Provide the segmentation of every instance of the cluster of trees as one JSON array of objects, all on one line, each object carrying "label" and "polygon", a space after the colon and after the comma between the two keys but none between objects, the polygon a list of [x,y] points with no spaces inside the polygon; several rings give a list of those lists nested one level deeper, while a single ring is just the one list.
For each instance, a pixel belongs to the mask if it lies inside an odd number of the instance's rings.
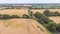
[{"label": "cluster of trees", "polygon": [[60,32],[60,24],[57,24],[51,21],[49,23],[45,24],[45,28],[46,26],[48,30],[52,32],[57,32],[55,31]]},{"label": "cluster of trees", "polygon": [[23,18],[30,18],[30,16],[26,14],[23,14]]},{"label": "cluster of trees", "polygon": [[1,15],[3,14],[0,14],[0,19],[5,19],[16,18],[21,18],[17,15],[12,15],[12,16],[5,14]]},{"label": "cluster of trees", "polygon": [[33,12],[29,10],[28,9],[28,14],[23,14],[23,18],[33,18]]},{"label": "cluster of trees", "polygon": [[13,15],[3,14],[4,15],[0,14],[0,19],[6,19],[17,18],[31,18],[29,15],[25,14],[24,13],[22,17],[21,17],[17,15]]},{"label": "cluster of trees", "polygon": [[[29,12],[28,13],[30,18],[32,18],[36,19],[39,23],[43,24],[48,30],[52,32],[56,32],[56,31],[60,32],[60,24],[57,24],[52,21],[54,20],[51,20],[45,15],[38,12],[35,12],[33,15],[33,12],[29,10]],[[58,16],[60,14],[57,12],[55,12],[55,15]],[[50,11],[48,10],[45,11],[49,11],[48,13],[48,15]],[[53,14],[53,13],[52,12],[52,14]],[[35,17],[36,18],[34,18],[34,17]]]},{"label": "cluster of trees", "polygon": [[60,32],[60,24],[57,24],[55,23],[46,16],[45,15],[38,12],[37,11],[34,15],[36,19],[37,17],[37,20],[38,22],[43,24],[48,30],[52,32],[56,32],[56,31]]},{"label": "cluster of trees", "polygon": [[28,9],[28,13],[31,19],[32,17],[33,19],[33,12],[29,10]]},{"label": "cluster of trees", "polygon": [[34,14],[35,18],[36,18],[44,22],[44,23],[48,23],[50,21],[48,17],[43,14],[42,14],[38,12],[37,12]]},{"label": "cluster of trees", "polygon": [[60,32],[60,24],[58,24],[56,30]]},{"label": "cluster of trees", "polygon": [[48,30],[52,32],[57,32],[55,31],[60,32],[60,24],[58,24],[51,22],[52,23],[48,23],[46,27],[47,27]]},{"label": "cluster of trees", "polygon": [[58,11],[52,12],[49,10],[45,10],[44,13],[46,16],[60,16],[60,13]]}]

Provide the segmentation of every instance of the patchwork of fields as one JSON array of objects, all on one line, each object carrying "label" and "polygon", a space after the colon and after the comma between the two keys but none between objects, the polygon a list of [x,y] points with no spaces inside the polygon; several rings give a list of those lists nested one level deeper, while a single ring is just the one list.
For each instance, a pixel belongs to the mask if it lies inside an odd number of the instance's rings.
[{"label": "patchwork of fields", "polygon": [[[24,14],[28,14],[28,9],[9,9],[5,10],[0,10],[0,14],[4,14],[13,15],[17,15],[22,16]],[[47,9],[32,9],[30,10],[34,12],[32,13],[38,12],[42,13]],[[60,23],[60,17],[48,17],[52,20],[54,20],[54,22]],[[60,9],[48,9],[52,12],[58,11],[60,14]]]},{"label": "patchwork of fields", "polygon": [[[36,21],[32,19],[10,19],[8,20],[0,20],[0,34],[50,34],[50,33],[44,26],[40,24]],[[8,9],[4,10],[0,10],[0,14],[4,14],[13,15],[17,15],[22,17],[23,14],[28,14],[28,9]],[[52,20],[56,23],[59,24],[60,22],[60,16],[58,17],[50,17],[48,18]],[[33,10],[33,15],[36,11],[37,12],[43,13],[46,9],[31,9],[32,12]],[[58,11],[60,14],[60,9],[48,9],[52,12]],[[36,27],[39,26],[41,28]]]}]

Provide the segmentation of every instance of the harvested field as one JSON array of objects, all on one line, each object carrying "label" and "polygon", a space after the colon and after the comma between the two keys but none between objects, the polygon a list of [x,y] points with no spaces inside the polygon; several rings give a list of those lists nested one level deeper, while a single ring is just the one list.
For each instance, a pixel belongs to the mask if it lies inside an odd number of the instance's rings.
[{"label": "harvested field", "polygon": [[[21,15],[22,16],[24,14],[28,14],[28,9],[8,9],[4,10],[0,10],[0,14],[4,14],[15,15]],[[33,13],[38,12],[42,13],[46,10],[48,9],[31,9],[32,12],[33,10]],[[53,12],[58,11],[60,14],[60,9],[49,9],[52,13]]]},{"label": "harvested field", "polygon": [[23,9],[25,10],[21,9],[9,9],[5,10],[0,10],[0,14],[4,14],[13,15],[17,15],[22,16],[24,14],[28,14],[28,10]]},{"label": "harvested field", "polygon": [[52,12],[58,11],[60,14],[60,9],[33,9],[30,11],[34,11],[34,13],[37,12],[43,13],[45,10],[50,10]]},{"label": "harvested field", "polygon": [[[36,21],[32,19],[11,19],[9,20],[0,20],[0,34],[51,34],[47,29]],[[41,28],[36,27],[39,26]]]},{"label": "harvested field", "polygon": [[48,17],[56,23],[59,24],[60,22],[60,17],[59,16],[57,17]]},{"label": "harvested field", "polygon": [[[24,14],[28,14],[28,9],[8,9],[4,10],[0,10],[0,14],[4,14],[13,15],[17,15],[22,16]],[[38,12],[42,13],[46,10],[48,9],[31,9],[32,12],[33,10],[33,13]],[[55,20],[53,21],[59,23],[60,21],[59,22],[60,18],[60,17],[48,17],[52,20]],[[58,11],[60,14],[60,9],[49,9],[52,13],[53,12]]]},{"label": "harvested field", "polygon": [[[4,14],[13,15],[17,15],[22,16],[24,14],[28,14],[28,9],[9,9],[5,10],[0,10],[0,14]],[[47,9],[32,9],[30,10],[34,12],[32,13],[38,12],[42,13]],[[60,14],[60,9],[48,9],[52,12],[58,11]],[[60,17],[53,17],[55,18],[51,17],[53,18],[49,17],[51,19],[55,21],[54,19],[56,18],[58,23],[59,21],[60,23],[59,18]]]}]

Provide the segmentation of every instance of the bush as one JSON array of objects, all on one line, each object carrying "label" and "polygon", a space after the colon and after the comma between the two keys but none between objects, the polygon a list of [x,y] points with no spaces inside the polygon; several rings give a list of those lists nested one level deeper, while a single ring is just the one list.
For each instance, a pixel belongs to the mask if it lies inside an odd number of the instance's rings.
[{"label": "bush", "polygon": [[59,33],[60,31],[60,23],[59,25],[58,23],[56,31],[57,30]]},{"label": "bush", "polygon": [[3,17],[3,19],[9,19],[10,17],[10,15],[4,14]]},{"label": "bush", "polygon": [[29,18],[29,15],[25,14],[23,14],[23,18]]},{"label": "bush", "polygon": [[53,22],[49,22],[46,26],[49,31],[54,32],[56,31],[57,24]]},{"label": "bush", "polygon": [[0,19],[4,18],[3,17],[2,13],[1,15],[0,13]]},{"label": "bush", "polygon": [[21,18],[17,15],[13,15],[9,18]]},{"label": "bush", "polygon": [[43,14],[45,14],[47,16],[60,16],[60,13],[57,12],[59,11],[51,12],[49,10],[45,10]]},{"label": "bush", "polygon": [[57,10],[55,13],[54,11],[55,16],[60,16],[59,12]]},{"label": "bush", "polygon": [[33,15],[37,18],[40,19],[40,17],[43,15],[38,12],[37,12]]},{"label": "bush", "polygon": [[49,10],[45,10],[44,13],[46,16],[50,16],[50,12],[51,13]]}]

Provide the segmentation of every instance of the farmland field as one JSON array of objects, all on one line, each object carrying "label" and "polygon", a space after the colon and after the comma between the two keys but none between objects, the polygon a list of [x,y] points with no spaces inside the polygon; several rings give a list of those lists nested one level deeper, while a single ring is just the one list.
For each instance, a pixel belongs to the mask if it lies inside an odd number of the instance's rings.
[{"label": "farmland field", "polygon": [[[17,15],[22,16],[24,14],[28,14],[28,9],[9,9],[5,10],[0,10],[0,14],[4,14],[13,15]],[[32,13],[38,12],[42,13],[47,9],[32,9],[30,10],[34,12]],[[60,20],[59,18],[60,18],[60,17],[49,17],[50,19],[54,20],[54,22],[60,22],[59,20]],[[52,12],[58,11],[60,14],[60,9],[48,9]]]},{"label": "farmland field", "polygon": [[[32,19],[10,19],[10,20],[0,20],[0,34],[52,34],[43,25],[39,24],[38,22]],[[40,30],[37,26],[39,26],[41,28]],[[41,29],[43,29],[41,30]],[[43,30],[43,31],[42,31]]]},{"label": "farmland field", "polygon": [[[30,34],[28,33],[34,34],[38,34],[36,33],[43,34],[50,34],[50,33],[45,27],[34,20],[30,19],[10,19],[8,20],[0,20],[0,34],[20,34],[18,33],[24,34]],[[28,14],[28,10],[30,9],[7,9],[5,10],[0,10],[0,14],[15,15],[22,16],[24,14]],[[48,18],[52,20],[56,23],[59,24],[60,22],[60,17],[50,17]],[[30,10],[33,11],[33,14],[36,12],[42,13],[46,10],[48,9],[32,9]],[[53,12],[58,11],[60,14],[60,9],[49,9],[52,13]],[[40,28],[40,29],[37,28],[37,24]],[[33,26],[32,27],[32,25],[33,25]],[[36,30],[35,31],[35,29],[36,29]],[[39,30],[40,30],[40,31],[39,32]],[[23,33],[23,32],[24,32],[25,33]]]},{"label": "farmland field", "polygon": [[59,24],[60,22],[60,17],[59,16],[57,17],[48,17],[56,23]]},{"label": "farmland field", "polygon": [[[10,15],[14,14],[18,15],[23,14],[28,14],[28,9],[8,9],[4,10],[0,10],[0,14],[12,14]],[[46,10],[48,9],[31,9],[32,12],[33,10],[33,13],[38,12],[42,13]],[[58,11],[60,14],[60,9],[49,9],[52,13],[53,12]]]}]

